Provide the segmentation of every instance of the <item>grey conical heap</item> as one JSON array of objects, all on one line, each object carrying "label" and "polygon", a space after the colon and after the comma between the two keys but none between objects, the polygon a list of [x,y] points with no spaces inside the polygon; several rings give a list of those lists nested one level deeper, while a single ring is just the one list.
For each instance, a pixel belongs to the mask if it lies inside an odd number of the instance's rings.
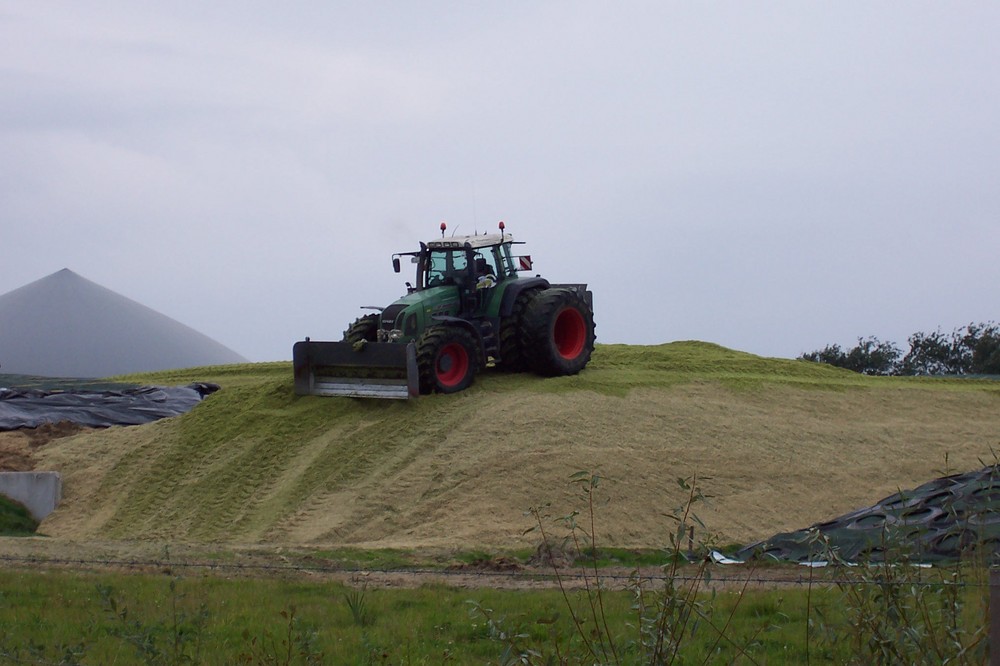
[{"label": "grey conical heap", "polygon": [[210,365],[246,362],[245,358],[214,340],[162,314],[86,279],[68,269],[64,269],[0,296],[0,373],[36,375],[59,377],[105,377],[113,375]]}]

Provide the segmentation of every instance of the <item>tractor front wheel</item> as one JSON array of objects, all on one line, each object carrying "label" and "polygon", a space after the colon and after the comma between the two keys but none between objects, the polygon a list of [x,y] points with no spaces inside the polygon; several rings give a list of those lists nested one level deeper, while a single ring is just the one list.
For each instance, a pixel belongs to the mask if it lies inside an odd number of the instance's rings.
[{"label": "tractor front wheel", "polygon": [[453,393],[466,389],[473,383],[479,364],[479,356],[476,342],[471,333],[464,329],[456,326],[434,326],[426,330],[417,343],[417,362],[419,373],[421,393],[427,394],[432,392]]},{"label": "tractor front wheel", "polygon": [[574,375],[581,371],[589,361],[594,347],[595,337],[595,327],[592,310],[585,298],[576,289],[562,288],[551,288],[543,291],[533,298],[525,311],[522,322],[525,344],[524,353],[530,369],[539,374],[549,376]]},{"label": "tractor front wheel", "polygon": [[377,340],[377,333],[379,325],[379,316],[376,312],[361,317],[354,321],[343,334],[343,341],[354,343],[362,341],[366,341],[373,342]]}]

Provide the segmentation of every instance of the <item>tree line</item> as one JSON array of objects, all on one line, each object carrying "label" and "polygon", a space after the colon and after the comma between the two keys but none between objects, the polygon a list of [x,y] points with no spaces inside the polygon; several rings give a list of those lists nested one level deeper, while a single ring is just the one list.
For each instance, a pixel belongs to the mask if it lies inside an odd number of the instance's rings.
[{"label": "tree line", "polygon": [[908,337],[908,351],[904,351],[893,342],[883,341],[873,336],[858,339],[858,345],[847,350],[834,343],[822,349],[802,354],[798,359],[824,363],[870,375],[1000,375],[1000,327],[994,322],[983,323],[971,323],[948,334],[938,331],[930,333],[915,333]]}]

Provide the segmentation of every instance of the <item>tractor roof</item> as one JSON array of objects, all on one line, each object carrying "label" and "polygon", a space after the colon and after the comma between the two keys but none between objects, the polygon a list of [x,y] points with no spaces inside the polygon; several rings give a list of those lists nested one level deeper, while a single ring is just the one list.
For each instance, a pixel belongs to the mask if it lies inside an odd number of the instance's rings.
[{"label": "tractor roof", "polygon": [[512,234],[484,234],[486,235],[462,236],[454,236],[428,241],[426,244],[429,249],[459,249],[464,248],[467,243],[474,249],[499,245],[503,243],[513,241]]}]

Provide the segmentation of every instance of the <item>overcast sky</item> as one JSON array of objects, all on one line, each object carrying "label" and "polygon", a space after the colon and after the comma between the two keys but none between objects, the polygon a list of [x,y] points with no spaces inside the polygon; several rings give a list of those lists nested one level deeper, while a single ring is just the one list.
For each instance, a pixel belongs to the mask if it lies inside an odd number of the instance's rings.
[{"label": "overcast sky", "polygon": [[785,357],[872,334],[904,345],[908,334],[996,319],[1000,264],[1000,4],[993,2],[451,2],[4,2],[0,2],[0,294],[65,268],[193,327],[254,361],[290,359],[292,343],[302,338],[336,339],[364,305],[386,305],[404,292],[406,276],[393,274],[389,256],[437,235],[441,219],[459,233],[493,231],[501,218],[545,278],[589,283],[594,293],[598,342],[645,344],[695,338],[762,355]]}]

